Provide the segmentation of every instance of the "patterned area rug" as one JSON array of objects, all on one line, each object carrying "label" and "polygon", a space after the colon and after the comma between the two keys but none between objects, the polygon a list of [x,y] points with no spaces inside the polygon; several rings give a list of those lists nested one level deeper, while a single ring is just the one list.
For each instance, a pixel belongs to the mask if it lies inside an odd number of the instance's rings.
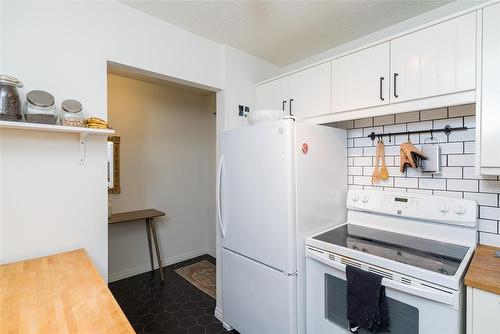
[{"label": "patterned area rug", "polygon": [[215,299],[216,297],[216,269],[215,265],[205,260],[178,269],[174,271],[181,276],[197,288],[210,296]]}]

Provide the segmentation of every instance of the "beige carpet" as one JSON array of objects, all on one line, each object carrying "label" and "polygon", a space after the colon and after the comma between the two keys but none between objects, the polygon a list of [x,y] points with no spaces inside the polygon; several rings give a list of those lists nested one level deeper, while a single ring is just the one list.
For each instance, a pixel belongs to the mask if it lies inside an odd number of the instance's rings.
[{"label": "beige carpet", "polygon": [[216,269],[215,265],[205,260],[194,264],[180,268],[174,271],[177,273],[196,287],[213,298],[216,299]]}]

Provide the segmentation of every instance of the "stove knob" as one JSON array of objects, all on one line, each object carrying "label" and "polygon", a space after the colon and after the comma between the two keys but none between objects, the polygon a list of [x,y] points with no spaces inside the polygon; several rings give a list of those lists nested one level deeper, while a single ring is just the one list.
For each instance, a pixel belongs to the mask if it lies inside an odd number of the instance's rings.
[{"label": "stove knob", "polygon": [[364,203],[368,202],[369,198],[367,195],[364,195],[362,199],[363,204]]},{"label": "stove knob", "polygon": [[356,193],[355,193],[352,198],[353,203],[354,202],[357,202],[359,199],[359,195]]},{"label": "stove knob", "polygon": [[454,212],[460,215],[461,215],[465,213],[465,209],[462,205],[458,205],[460,206],[455,207]]},{"label": "stove knob", "polygon": [[449,211],[449,207],[445,204],[443,204],[440,209],[440,213],[441,212],[444,214],[448,212]]}]

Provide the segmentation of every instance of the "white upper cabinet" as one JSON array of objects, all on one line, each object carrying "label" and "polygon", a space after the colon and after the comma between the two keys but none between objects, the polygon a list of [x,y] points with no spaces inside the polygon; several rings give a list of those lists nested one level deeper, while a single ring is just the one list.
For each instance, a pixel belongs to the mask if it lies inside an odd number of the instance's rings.
[{"label": "white upper cabinet", "polygon": [[480,144],[479,164],[481,169],[481,174],[487,174],[500,175],[500,157],[499,148],[500,136],[499,132],[500,126],[500,4],[496,4],[483,9],[483,20],[482,57],[481,86],[477,110],[478,124],[477,142]]},{"label": "white upper cabinet", "polygon": [[391,41],[391,103],[406,101],[471,90],[475,90],[476,48],[476,12],[467,14],[395,39]]},{"label": "white upper cabinet", "polygon": [[288,102],[289,81],[289,77],[286,76],[257,86],[256,91],[256,110],[270,109],[274,109],[285,110],[286,105]]},{"label": "white upper cabinet", "polygon": [[327,62],[293,74],[289,76],[290,98],[294,100],[290,101],[288,107],[291,111],[292,115],[303,118],[328,114],[331,113],[331,93],[331,62]]},{"label": "white upper cabinet", "polygon": [[390,73],[390,43],[386,42],[352,54],[332,60],[332,100],[334,113],[350,110],[359,109],[383,105],[389,103]]},{"label": "white upper cabinet", "polygon": [[331,62],[327,62],[274,80],[257,86],[256,97],[256,109],[279,109],[284,110],[286,115],[290,114],[299,118],[304,118],[327,114],[331,112]]}]

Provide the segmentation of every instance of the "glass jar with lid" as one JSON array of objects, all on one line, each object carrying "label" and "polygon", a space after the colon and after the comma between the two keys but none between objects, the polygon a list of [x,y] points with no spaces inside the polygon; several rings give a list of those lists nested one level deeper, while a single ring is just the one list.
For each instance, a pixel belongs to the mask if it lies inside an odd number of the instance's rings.
[{"label": "glass jar with lid", "polygon": [[23,83],[14,77],[7,75],[0,75],[0,120],[9,121],[21,121],[22,119],[21,101],[18,89],[23,87]]},{"label": "glass jar with lid", "polygon": [[61,108],[61,112],[60,116],[62,125],[69,126],[79,127],[83,127],[84,125],[83,108],[80,102],[76,100],[69,99],[62,102]]},{"label": "glass jar with lid", "polygon": [[26,96],[27,101],[26,102],[25,117],[27,122],[49,124],[55,124],[57,121],[57,114],[54,97],[49,93],[44,91],[38,90],[34,90],[29,92]]}]

